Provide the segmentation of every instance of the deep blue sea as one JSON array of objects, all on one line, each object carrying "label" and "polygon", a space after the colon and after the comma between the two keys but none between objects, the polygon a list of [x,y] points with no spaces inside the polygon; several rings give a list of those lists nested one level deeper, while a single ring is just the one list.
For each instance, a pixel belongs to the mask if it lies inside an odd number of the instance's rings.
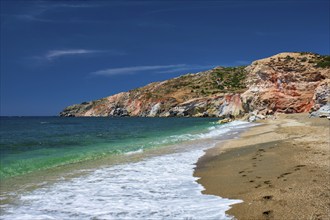
[{"label": "deep blue sea", "polygon": [[[226,136],[237,136],[239,130],[251,125],[245,122],[235,122],[224,125],[218,125],[215,118],[71,118],[49,117],[1,117],[0,124],[0,147],[1,159],[0,178],[4,186],[13,179],[17,186],[2,190],[0,197],[2,214],[0,219],[165,219],[197,219],[201,218],[214,219],[228,218],[224,213],[230,205],[239,201],[225,199],[215,196],[201,194],[203,187],[196,182],[193,176],[194,165],[207,149],[214,146],[218,141]],[[118,157],[125,157],[129,158],[133,155],[142,155],[136,160],[128,159],[124,162],[90,168],[88,172],[68,179],[59,178],[55,181],[50,181],[46,178],[41,178],[42,173],[52,173],[54,168],[58,170],[72,165],[77,169],[86,162],[108,160]],[[25,191],[20,190],[20,182],[27,175],[37,174],[34,179],[41,179],[33,183],[37,186],[32,190]],[[63,177],[65,172],[73,172],[63,169]],[[148,152],[161,152],[155,155]]]}]

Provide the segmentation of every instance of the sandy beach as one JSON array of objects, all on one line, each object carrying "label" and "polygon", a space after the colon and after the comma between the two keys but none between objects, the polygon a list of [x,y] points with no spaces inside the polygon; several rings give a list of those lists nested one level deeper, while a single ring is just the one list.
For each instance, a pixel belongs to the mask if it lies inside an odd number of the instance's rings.
[{"label": "sandy beach", "polygon": [[222,143],[206,152],[205,156],[199,159],[194,175],[200,178],[199,183],[205,187],[204,194],[210,194],[232,199],[240,199],[245,202],[233,206],[227,213],[238,219],[330,219],[330,150],[329,129],[330,121],[325,118],[309,118],[307,114],[294,114],[290,115],[278,115],[276,120],[268,119],[260,122],[259,126],[254,127],[243,133],[240,138]]}]

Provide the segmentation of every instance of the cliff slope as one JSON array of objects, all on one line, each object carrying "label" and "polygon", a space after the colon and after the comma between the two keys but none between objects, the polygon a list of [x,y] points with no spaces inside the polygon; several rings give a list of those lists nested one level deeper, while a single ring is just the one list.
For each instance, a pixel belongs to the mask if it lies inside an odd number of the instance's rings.
[{"label": "cliff slope", "polygon": [[307,112],[311,110],[316,110],[330,102],[329,96],[330,76],[330,56],[323,56],[311,53],[281,53],[271,57],[255,61],[247,67],[219,67],[206,71],[193,74],[188,74],[161,82],[154,82],[143,87],[104,98],[67,107],[61,112],[60,116],[74,117],[93,116],[126,116],[159,117],[189,116],[194,117],[240,117],[247,114],[259,116],[273,114],[277,112],[290,113]]}]

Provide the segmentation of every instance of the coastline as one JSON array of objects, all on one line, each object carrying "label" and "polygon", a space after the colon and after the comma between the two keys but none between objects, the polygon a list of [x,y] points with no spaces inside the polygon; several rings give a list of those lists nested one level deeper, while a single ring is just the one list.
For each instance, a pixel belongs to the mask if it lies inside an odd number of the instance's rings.
[{"label": "coastline", "polygon": [[[1,189],[4,193],[0,201],[0,209],[3,214],[1,219],[22,219],[49,218],[72,219],[93,218],[138,219],[148,218],[163,219],[189,219],[193,218],[202,219],[230,219],[225,213],[233,203],[242,202],[238,200],[231,200],[212,195],[202,195],[203,187],[197,183],[193,174],[196,160],[204,154],[204,150],[213,146],[220,141],[225,141],[231,138],[236,137],[250,125],[249,123],[236,121],[225,125],[219,125],[207,122],[208,126],[204,133],[187,135],[191,138],[199,135],[200,139],[190,140],[164,147],[153,148],[133,154],[123,155],[111,163],[106,162],[107,158],[88,163],[71,164],[73,166],[65,166],[29,174],[8,180],[5,188],[14,187],[7,193],[2,184]],[[22,190],[15,190],[15,186]],[[28,182],[23,183],[18,179]],[[38,178],[39,174],[43,179]]]},{"label": "coastline", "polygon": [[206,188],[203,193],[231,199],[242,199],[243,203],[235,204],[226,213],[238,219],[327,219],[330,214],[330,164],[329,126],[330,121],[325,118],[308,118],[308,114],[279,115],[276,120],[266,119],[260,126],[252,127],[242,134],[240,138],[230,140],[206,151],[205,155],[199,159],[193,176],[201,178],[197,181]]}]

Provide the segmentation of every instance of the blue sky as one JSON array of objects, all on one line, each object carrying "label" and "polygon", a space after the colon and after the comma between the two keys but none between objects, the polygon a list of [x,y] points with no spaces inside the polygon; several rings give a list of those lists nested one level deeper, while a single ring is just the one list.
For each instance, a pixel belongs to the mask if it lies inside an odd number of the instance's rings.
[{"label": "blue sky", "polygon": [[329,54],[329,0],[316,0],[234,1],[80,1],[27,1],[1,0],[1,102],[0,115],[56,115],[66,106],[81,102],[100,98],[139,87],[151,82],[165,80],[182,74],[210,69],[216,66],[226,66],[247,65],[252,61],[282,52],[293,51],[308,51],[323,54]]}]

